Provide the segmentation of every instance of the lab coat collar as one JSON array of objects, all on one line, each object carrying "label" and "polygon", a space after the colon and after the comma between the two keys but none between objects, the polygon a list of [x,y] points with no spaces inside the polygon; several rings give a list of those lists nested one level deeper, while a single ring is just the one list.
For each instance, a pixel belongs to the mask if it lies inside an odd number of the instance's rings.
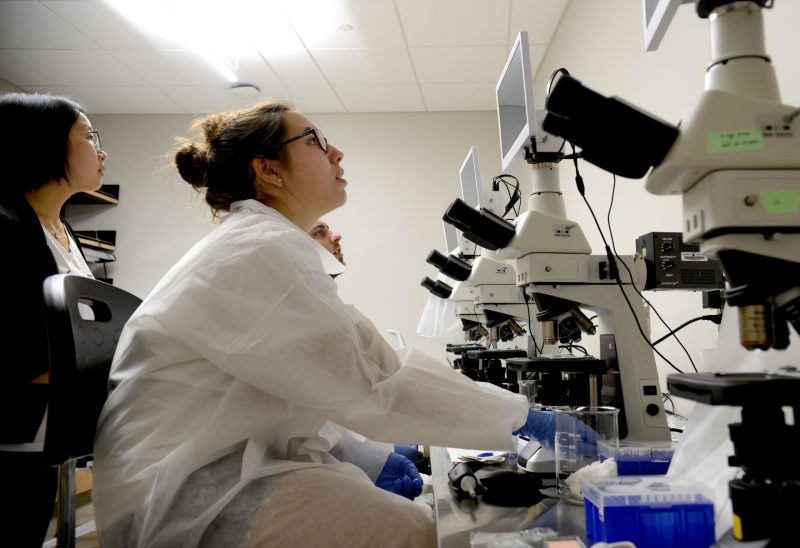
[{"label": "lab coat collar", "polygon": [[[302,230],[290,220],[278,211],[254,199],[249,199],[233,202],[230,207],[231,213],[246,210],[266,214],[277,217],[285,222],[292,227],[298,230]],[[324,271],[331,276],[339,275],[346,270],[345,266],[321,245],[314,241],[314,246],[321,260]],[[312,236],[308,235],[309,239]]]}]

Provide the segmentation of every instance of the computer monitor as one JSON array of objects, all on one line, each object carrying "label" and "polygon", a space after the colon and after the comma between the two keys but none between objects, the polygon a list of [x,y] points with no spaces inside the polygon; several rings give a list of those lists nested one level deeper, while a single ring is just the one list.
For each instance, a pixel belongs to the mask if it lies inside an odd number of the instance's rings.
[{"label": "computer monitor", "polygon": [[646,51],[655,51],[659,45],[680,4],[692,2],[694,0],[642,0],[643,7],[644,37],[645,47]]},{"label": "computer monitor", "polygon": [[472,146],[460,168],[459,175],[461,188],[462,198],[467,204],[476,209],[483,207],[483,191],[480,176],[480,172],[478,158],[478,147]]},{"label": "computer monitor", "polygon": [[531,138],[535,139],[538,127],[533,97],[530,55],[527,32],[522,31],[518,34],[496,87],[496,96],[501,149],[502,169],[507,170],[525,145],[531,145]]},{"label": "computer monitor", "polygon": [[458,232],[456,228],[452,225],[444,221],[442,221],[444,232],[447,254],[449,255],[458,249]]}]

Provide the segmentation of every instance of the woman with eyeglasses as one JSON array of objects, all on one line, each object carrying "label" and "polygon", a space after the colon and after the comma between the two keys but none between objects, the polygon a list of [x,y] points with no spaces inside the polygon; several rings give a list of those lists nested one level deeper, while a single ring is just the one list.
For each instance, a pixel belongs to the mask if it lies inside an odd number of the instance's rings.
[{"label": "woman with eyeglasses", "polygon": [[[0,244],[8,260],[0,272],[0,285],[4,290],[3,301],[6,319],[0,333],[0,345],[4,355],[0,369],[0,445],[40,441],[48,393],[48,348],[44,319],[43,280],[52,274],[68,272],[86,276],[92,276],[70,227],[61,214],[64,204],[74,193],[99,189],[102,183],[106,154],[100,149],[98,131],[94,130],[82,107],[68,98],[49,95],[11,93],[0,95],[0,116],[6,129],[0,133],[0,164],[4,167],[0,180]],[[3,468],[2,479],[6,501],[14,501],[0,515],[0,527],[27,536],[19,546],[41,546],[53,511],[56,487],[56,472],[54,468],[17,465]]]},{"label": "woman with eyeglasses", "polygon": [[101,545],[119,547],[288,546],[436,546],[431,508],[410,499],[419,493],[418,474],[402,455],[393,452],[378,466],[361,452],[377,442],[516,450],[511,432],[526,425],[528,405],[524,397],[474,381],[415,350],[394,351],[368,319],[339,299],[334,281],[325,271],[320,254],[328,253],[308,234],[317,219],[345,203],[347,183],[341,163],[343,155],[309,119],[278,101],[235,112],[212,115],[196,122],[198,141],[182,140],[174,159],[181,177],[205,194],[205,201],[222,221],[166,274],[126,324],[111,370],[111,392],[100,418],[96,442],[93,500]]}]

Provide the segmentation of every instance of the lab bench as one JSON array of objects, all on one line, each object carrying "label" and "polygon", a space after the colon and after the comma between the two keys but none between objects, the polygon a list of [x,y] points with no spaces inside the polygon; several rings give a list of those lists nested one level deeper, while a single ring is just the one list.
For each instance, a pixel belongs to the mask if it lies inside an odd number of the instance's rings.
[{"label": "lab bench", "polygon": [[438,545],[439,548],[470,548],[470,533],[475,532],[513,532],[536,527],[550,528],[563,536],[578,536],[586,543],[584,510],[583,506],[575,505],[560,501],[557,497],[554,487],[543,490],[549,497],[530,507],[503,507],[470,500],[457,500],[449,486],[448,473],[453,466],[447,448],[439,447],[430,447],[431,474]]}]

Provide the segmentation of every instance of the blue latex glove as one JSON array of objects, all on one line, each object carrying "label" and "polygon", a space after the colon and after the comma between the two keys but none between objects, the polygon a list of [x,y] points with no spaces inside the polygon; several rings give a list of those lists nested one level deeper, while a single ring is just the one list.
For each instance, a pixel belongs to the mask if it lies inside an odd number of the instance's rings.
[{"label": "blue latex glove", "polygon": [[[546,449],[553,451],[555,450],[555,441],[556,421],[554,412],[533,408],[529,408],[528,415],[525,425],[513,433],[515,435],[525,435],[537,441]],[[577,448],[578,452],[584,455],[588,455],[594,452],[598,437],[596,432],[590,427],[579,421],[576,421],[581,437]]]},{"label": "blue latex glove", "polygon": [[379,487],[412,500],[420,494],[421,495],[423,482],[417,469],[413,463],[407,458],[397,453],[392,453],[388,457],[386,462],[382,470],[375,483]]},{"label": "blue latex glove", "polygon": [[416,462],[420,454],[419,450],[417,445],[394,444],[394,452],[399,454],[407,458],[412,461],[412,463]]},{"label": "blue latex glove", "polygon": [[554,451],[555,443],[555,416],[553,412],[534,408],[529,408],[526,423],[519,429],[513,432],[514,435],[524,435],[539,442],[542,446],[551,451]]}]

